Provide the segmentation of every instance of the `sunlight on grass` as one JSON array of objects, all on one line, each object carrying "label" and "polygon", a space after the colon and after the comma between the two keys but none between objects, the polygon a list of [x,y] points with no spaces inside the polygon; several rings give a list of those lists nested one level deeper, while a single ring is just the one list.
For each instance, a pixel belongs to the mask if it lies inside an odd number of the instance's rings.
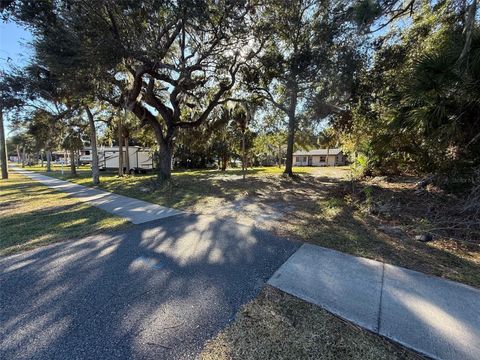
[{"label": "sunlight on grass", "polygon": [[[136,198],[161,205],[186,210],[198,209],[202,204],[215,202],[218,198],[233,201],[243,198],[248,192],[261,190],[266,179],[270,182],[281,181],[284,168],[275,167],[259,167],[247,170],[247,179],[242,181],[242,172],[240,168],[229,169],[224,172],[217,170],[177,170],[172,173],[172,180],[162,184],[157,182],[156,174],[152,173],[144,174],[128,175],[124,177],[118,177],[115,171],[101,172],[101,182],[99,188],[123,195]],[[32,166],[25,169],[41,172],[46,175],[90,187],[94,186],[91,180],[91,170],[84,167],[78,171],[78,176],[71,177],[67,170],[63,175],[57,165],[52,172],[45,172],[45,168],[38,166]],[[295,167],[294,171],[305,176],[330,176],[344,178],[348,172],[348,167],[323,168],[309,167]]]},{"label": "sunlight on grass", "polygon": [[80,202],[64,193],[55,191],[11,171],[9,180],[0,181],[0,191],[1,195],[0,202],[0,255],[5,255],[68,239],[74,239],[109,229],[117,229],[129,226],[127,221],[109,214],[101,210]]},{"label": "sunlight on grass", "polygon": [[84,224],[88,222],[88,219],[84,218],[82,219],[73,219],[69,221],[65,221],[58,225],[57,224],[58,228],[63,228],[65,229],[71,227],[78,226]]}]

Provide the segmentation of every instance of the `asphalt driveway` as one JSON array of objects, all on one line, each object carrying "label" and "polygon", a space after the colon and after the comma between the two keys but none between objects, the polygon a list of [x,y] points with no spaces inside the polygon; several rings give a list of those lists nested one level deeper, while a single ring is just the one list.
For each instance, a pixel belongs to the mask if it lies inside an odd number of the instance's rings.
[{"label": "asphalt driveway", "polygon": [[97,235],[77,241],[67,242],[0,259],[0,359],[183,359],[194,358],[199,352],[204,342],[215,334],[233,318],[239,307],[253,297],[281,264],[298,248],[301,244],[276,237],[266,232],[209,217],[193,215],[180,215],[136,226],[126,232]]}]

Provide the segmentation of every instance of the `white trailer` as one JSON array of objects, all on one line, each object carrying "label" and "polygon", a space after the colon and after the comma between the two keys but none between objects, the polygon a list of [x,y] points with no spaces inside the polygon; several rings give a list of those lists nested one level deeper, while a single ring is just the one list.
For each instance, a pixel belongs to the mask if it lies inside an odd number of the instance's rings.
[{"label": "white trailer", "polygon": [[[129,146],[128,150],[129,156],[129,169],[126,169],[126,151],[125,147],[122,148],[123,164],[124,170],[130,173],[137,173],[141,172],[143,173],[154,168],[152,152],[148,148],[144,148],[137,146]],[[99,167],[102,170],[111,170],[118,169],[119,165],[119,156],[120,152],[118,147],[98,147]],[[91,164],[92,159],[91,152],[91,148],[87,148],[83,150],[84,155],[80,157],[80,162]]]}]

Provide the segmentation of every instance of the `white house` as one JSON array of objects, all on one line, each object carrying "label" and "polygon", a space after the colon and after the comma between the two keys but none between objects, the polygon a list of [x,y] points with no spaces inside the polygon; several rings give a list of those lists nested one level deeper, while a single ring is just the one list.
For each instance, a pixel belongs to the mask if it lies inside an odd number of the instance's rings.
[{"label": "white house", "polygon": [[346,164],[346,159],[343,154],[342,150],[337,148],[338,149],[318,149],[307,151],[298,151],[294,152],[293,157],[293,166],[338,166]]}]

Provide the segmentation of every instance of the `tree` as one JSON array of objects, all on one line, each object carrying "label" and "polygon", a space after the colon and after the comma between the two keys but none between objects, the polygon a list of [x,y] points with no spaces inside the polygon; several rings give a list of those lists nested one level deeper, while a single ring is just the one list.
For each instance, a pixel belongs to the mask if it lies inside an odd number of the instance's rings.
[{"label": "tree", "polygon": [[8,155],[6,143],[4,123],[4,112],[10,110],[17,108],[22,104],[21,100],[16,96],[19,86],[19,84],[12,80],[12,76],[3,72],[0,72],[0,145],[0,158],[2,179],[8,179]]},{"label": "tree", "polygon": [[[118,176],[121,177],[124,175],[124,166],[125,168],[124,159],[125,159],[123,149],[124,138],[123,137],[123,114],[119,114],[118,118],[117,119],[118,121],[117,126],[118,146],[118,150],[119,156],[118,154],[119,163],[118,172]],[[126,110],[125,112],[125,118],[126,116]],[[129,170],[128,168],[127,171]]]},{"label": "tree", "polygon": [[330,148],[338,143],[337,137],[332,128],[325,128],[320,134],[318,140],[320,146],[326,147],[327,152],[326,159],[327,166],[328,166],[329,152]]},{"label": "tree", "polygon": [[225,171],[231,157],[235,155],[235,132],[233,114],[233,109],[226,104],[219,108],[214,115],[216,119],[210,127],[211,134],[209,147],[213,153],[215,153],[217,157],[220,170]]},{"label": "tree", "polygon": [[326,89],[339,85],[335,81],[329,82],[329,75],[335,78],[334,74],[338,72],[338,64],[342,64],[344,55],[351,55],[350,49],[355,38],[352,28],[349,24],[349,17],[351,13],[348,2],[301,0],[291,1],[274,0],[266,2],[258,17],[264,20],[258,31],[268,39],[264,51],[258,56],[256,66],[245,71],[245,77],[248,88],[256,93],[264,99],[270,102],[288,118],[287,156],[285,170],[286,175],[292,176],[293,154],[295,142],[295,135],[298,125],[298,114],[307,99],[317,93],[322,94]]},{"label": "tree", "polygon": [[279,168],[282,166],[282,161],[286,149],[287,137],[286,132],[278,130],[279,131],[273,131],[258,134],[254,142],[254,147],[257,154],[262,154],[268,157],[276,159],[277,164]]},{"label": "tree", "polygon": [[51,171],[52,151],[61,144],[61,140],[65,125],[61,120],[50,113],[40,108],[34,108],[29,111],[23,110],[23,116],[17,120],[21,122],[21,126],[26,129],[27,133],[31,135],[35,142],[35,148],[39,151],[44,150],[47,161],[47,172]]},{"label": "tree", "polygon": [[20,160],[22,168],[29,163],[28,158],[31,153],[35,150],[36,143],[34,137],[30,134],[25,129],[21,131],[18,131],[13,138],[13,142],[17,149],[17,155]]},{"label": "tree", "polygon": [[411,22],[407,27],[393,28],[384,35],[376,38],[371,65],[360,70],[354,96],[350,103],[350,111],[339,115],[333,123],[334,127],[342,132],[347,146],[367,159],[369,170],[382,173],[412,172],[455,173],[469,171],[480,163],[480,131],[478,118],[479,80],[480,71],[478,62],[480,38],[478,25],[475,21],[476,2],[445,2],[435,3],[425,2],[415,8]]},{"label": "tree", "polygon": [[238,127],[242,135],[241,145],[242,151],[241,149],[242,157],[242,174],[244,180],[246,176],[247,165],[248,166],[247,162],[246,145],[246,133],[248,129],[248,124],[250,119],[250,115],[247,109],[242,106],[237,105],[233,110],[232,108],[233,115],[233,119],[235,123]]},{"label": "tree", "polygon": [[75,152],[83,148],[83,143],[81,138],[81,134],[78,129],[71,129],[65,138],[62,144],[63,148],[69,151],[70,155],[70,160],[71,176],[77,176],[75,161]]},{"label": "tree", "polygon": [[90,140],[92,159],[92,181],[94,185],[98,185],[100,182],[99,166],[99,162],[97,144],[97,139],[95,121],[94,116],[88,105],[85,106],[85,111],[87,115],[90,133]]},{"label": "tree", "polygon": [[44,61],[53,72],[64,78],[68,76],[73,78],[85,76],[86,69],[98,80],[97,96],[119,108],[124,108],[135,114],[143,125],[148,125],[154,130],[159,148],[158,178],[170,179],[172,153],[175,135],[179,129],[193,128],[207,122],[213,109],[227,100],[236,82],[239,69],[254,55],[253,42],[248,30],[252,8],[241,1],[194,1],[188,0],[173,2],[154,0],[140,2],[101,0],[67,0],[60,2],[19,2],[7,8],[11,16],[33,28],[36,35],[37,50],[36,55]]},{"label": "tree", "polygon": [[3,110],[0,105],[0,155],[1,169],[1,173],[2,179],[8,179],[8,165],[7,161],[8,157],[7,152],[7,148],[4,128],[3,115]]}]

